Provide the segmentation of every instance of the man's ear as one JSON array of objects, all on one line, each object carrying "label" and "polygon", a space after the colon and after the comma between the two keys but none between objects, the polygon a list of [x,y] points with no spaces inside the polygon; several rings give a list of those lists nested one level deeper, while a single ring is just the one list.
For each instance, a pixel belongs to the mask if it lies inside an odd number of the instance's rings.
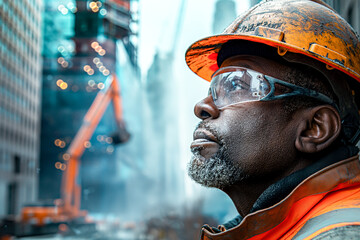
[{"label": "man's ear", "polygon": [[340,133],[341,127],[341,119],[338,112],[332,106],[328,105],[322,105],[309,109],[304,109],[301,113],[300,119],[301,117],[300,123],[298,127],[296,140],[295,145],[298,151],[305,153],[316,153],[322,151],[328,147],[336,140]]}]

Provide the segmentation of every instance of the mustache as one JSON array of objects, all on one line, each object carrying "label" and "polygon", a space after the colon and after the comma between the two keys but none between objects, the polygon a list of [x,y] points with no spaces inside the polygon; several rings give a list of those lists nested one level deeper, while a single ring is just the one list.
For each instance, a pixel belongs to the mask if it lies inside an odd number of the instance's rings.
[{"label": "mustache", "polygon": [[194,132],[199,129],[204,129],[208,131],[217,139],[219,144],[222,145],[224,144],[224,140],[223,139],[220,135],[217,130],[210,126],[207,122],[202,121],[198,123],[194,131]]}]

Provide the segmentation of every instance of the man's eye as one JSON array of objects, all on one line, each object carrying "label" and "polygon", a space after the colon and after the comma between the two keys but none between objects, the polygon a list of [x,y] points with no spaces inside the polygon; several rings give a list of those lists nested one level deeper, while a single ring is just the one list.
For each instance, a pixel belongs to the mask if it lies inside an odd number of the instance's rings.
[{"label": "man's eye", "polygon": [[246,82],[241,79],[237,78],[233,78],[229,81],[228,86],[229,91],[231,91],[244,90],[242,89],[248,90],[250,87],[250,85],[246,83]]},{"label": "man's eye", "polygon": [[235,91],[242,88],[242,87],[239,81],[233,78],[229,79],[228,79],[224,82],[224,86],[227,91],[228,92]]},{"label": "man's eye", "polygon": [[232,88],[230,89],[234,90],[238,90],[243,89],[242,83],[237,79],[233,79],[231,82]]}]

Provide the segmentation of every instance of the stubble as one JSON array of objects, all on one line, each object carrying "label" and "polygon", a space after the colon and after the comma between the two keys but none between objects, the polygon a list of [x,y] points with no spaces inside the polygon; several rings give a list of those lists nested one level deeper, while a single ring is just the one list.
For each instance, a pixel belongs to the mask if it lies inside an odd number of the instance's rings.
[{"label": "stubble", "polygon": [[[247,176],[244,172],[240,165],[233,160],[229,158],[228,149],[228,144],[225,139],[220,139],[220,145],[219,149],[216,154],[206,160],[200,153],[203,147],[192,148],[192,154],[193,154],[189,163],[188,164],[188,175],[196,182],[206,187],[212,187],[222,189],[235,184],[247,178]],[[202,123],[196,128],[204,128],[209,131],[213,134],[218,137],[217,132],[204,123]]]}]

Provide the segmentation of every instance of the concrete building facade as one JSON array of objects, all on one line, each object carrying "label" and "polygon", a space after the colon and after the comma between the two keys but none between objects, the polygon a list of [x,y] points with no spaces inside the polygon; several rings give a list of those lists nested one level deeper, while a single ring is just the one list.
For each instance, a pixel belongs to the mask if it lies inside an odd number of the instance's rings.
[{"label": "concrete building facade", "polygon": [[329,4],[331,6],[344,18],[353,26],[354,30],[358,33],[360,32],[360,1],[356,0],[348,0],[344,1],[338,0],[326,0],[325,2]]},{"label": "concrete building facade", "polygon": [[41,89],[41,70],[42,66],[41,53],[41,23],[42,1],[38,0],[31,1],[19,0],[0,0],[0,218],[6,215],[18,214],[22,205],[35,200],[37,196],[37,190],[39,147],[40,115]]}]

